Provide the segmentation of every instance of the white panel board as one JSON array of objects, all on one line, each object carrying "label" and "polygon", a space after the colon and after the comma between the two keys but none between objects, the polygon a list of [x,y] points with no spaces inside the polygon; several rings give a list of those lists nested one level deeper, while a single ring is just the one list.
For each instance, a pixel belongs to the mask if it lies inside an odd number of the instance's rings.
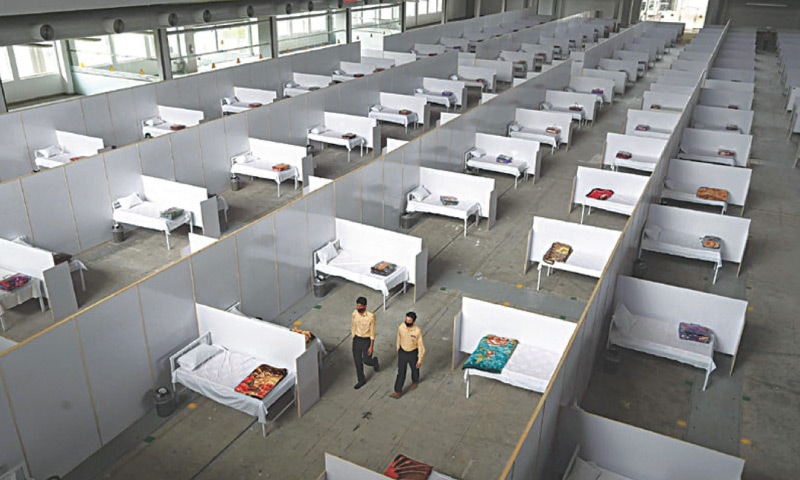
[{"label": "white panel board", "polygon": [[22,188],[33,234],[32,239],[33,243],[42,248],[73,254],[80,251],[77,233],[67,187],[66,178],[63,169],[58,168],[44,171],[32,176],[21,179]]},{"label": "white panel board", "polygon": [[235,246],[235,241],[234,237],[228,237],[194,254],[191,259],[196,301],[216,308],[225,309],[240,301],[239,282],[236,259]]}]

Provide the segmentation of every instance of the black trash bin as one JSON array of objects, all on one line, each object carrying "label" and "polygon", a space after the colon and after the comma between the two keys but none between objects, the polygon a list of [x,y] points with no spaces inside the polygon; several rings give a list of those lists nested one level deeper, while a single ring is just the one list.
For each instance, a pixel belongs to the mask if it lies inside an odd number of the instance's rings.
[{"label": "black trash bin", "polygon": [[316,298],[323,298],[328,292],[329,286],[329,282],[327,277],[318,275],[312,278],[312,283],[313,293]]},{"label": "black trash bin", "polygon": [[174,413],[176,409],[176,404],[173,392],[168,387],[160,386],[153,391],[153,396],[158,416],[163,418],[168,417]]},{"label": "black trash bin", "polygon": [[242,185],[240,178],[236,175],[232,175],[230,179],[230,186],[232,191],[237,191],[241,189]]},{"label": "black trash bin", "polygon": [[122,243],[125,239],[125,235],[123,227],[119,224],[112,225],[112,237],[114,243]]}]

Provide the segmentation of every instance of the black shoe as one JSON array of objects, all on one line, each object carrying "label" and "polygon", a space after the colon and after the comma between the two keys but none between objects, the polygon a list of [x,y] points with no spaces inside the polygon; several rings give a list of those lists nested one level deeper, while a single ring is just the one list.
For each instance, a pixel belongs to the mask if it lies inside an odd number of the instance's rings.
[{"label": "black shoe", "polygon": [[367,383],[365,382],[358,382],[354,387],[354,389],[359,389],[365,385]]},{"label": "black shoe", "polygon": [[373,367],[375,372],[379,372],[380,368],[379,361],[377,357],[374,357],[374,363]]}]

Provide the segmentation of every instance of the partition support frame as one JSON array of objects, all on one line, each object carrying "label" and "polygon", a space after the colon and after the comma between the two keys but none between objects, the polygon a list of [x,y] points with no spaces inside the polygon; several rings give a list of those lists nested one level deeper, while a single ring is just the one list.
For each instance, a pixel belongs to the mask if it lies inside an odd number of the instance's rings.
[{"label": "partition support frame", "polygon": [[157,55],[157,59],[162,80],[169,80],[173,79],[170,54],[169,49],[168,36],[165,28],[161,28],[156,29],[157,45],[156,51]]}]

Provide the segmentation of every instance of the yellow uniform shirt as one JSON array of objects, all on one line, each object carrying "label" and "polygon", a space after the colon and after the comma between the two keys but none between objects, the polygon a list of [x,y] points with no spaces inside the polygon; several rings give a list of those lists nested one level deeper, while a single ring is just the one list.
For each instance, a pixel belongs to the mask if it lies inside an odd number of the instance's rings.
[{"label": "yellow uniform shirt", "polygon": [[416,324],[409,328],[403,323],[398,327],[397,340],[397,344],[398,350],[401,349],[408,352],[418,349],[418,360],[421,364],[425,353],[425,349],[423,341],[423,332]]},{"label": "yellow uniform shirt", "polygon": [[353,336],[368,338],[374,340],[376,335],[376,318],[373,312],[366,311],[361,315],[356,309],[352,314],[351,332]]}]

